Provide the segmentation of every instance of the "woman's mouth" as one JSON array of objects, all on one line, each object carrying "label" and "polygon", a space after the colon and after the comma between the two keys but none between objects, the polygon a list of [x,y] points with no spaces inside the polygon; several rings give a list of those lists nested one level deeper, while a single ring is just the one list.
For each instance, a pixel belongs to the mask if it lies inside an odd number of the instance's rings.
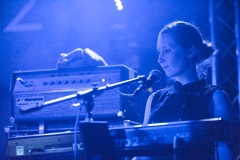
[{"label": "woman's mouth", "polygon": [[165,69],[169,67],[168,66],[164,66],[161,68]]}]

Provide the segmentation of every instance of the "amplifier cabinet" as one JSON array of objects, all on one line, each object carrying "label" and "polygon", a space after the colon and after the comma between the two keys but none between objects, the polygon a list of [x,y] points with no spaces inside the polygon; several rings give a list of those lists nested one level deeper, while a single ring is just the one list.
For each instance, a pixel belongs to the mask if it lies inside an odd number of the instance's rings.
[{"label": "amplifier cabinet", "polygon": [[[11,87],[12,98],[11,99],[12,116],[14,117],[16,122],[37,121],[56,120],[75,119],[79,110],[79,106],[74,105],[82,101],[76,98],[64,100],[59,102],[25,111],[23,111],[19,108],[30,105],[39,104],[73,94],[75,94],[79,91],[83,91],[95,87],[100,87],[126,80],[128,80],[136,77],[137,75],[136,71],[123,65],[111,65],[109,66],[103,66],[91,68],[68,69],[54,70],[19,71],[12,74]],[[126,115],[138,116],[138,97],[131,97],[123,96],[111,89],[94,98],[94,106],[92,112],[93,118],[102,118],[117,117],[117,113],[120,111],[126,112]],[[125,85],[114,89],[123,93],[130,94],[137,88],[137,82]],[[80,118],[85,117],[85,106],[81,110]]]},{"label": "amplifier cabinet", "polygon": [[[74,149],[74,133],[72,132],[62,132],[60,133],[55,133],[39,135],[35,135],[19,137],[11,138],[7,139],[6,156],[8,158],[23,160],[28,159],[55,159],[67,159],[71,157],[72,160],[73,158],[74,152],[73,147]],[[84,150],[82,141],[81,137],[79,133],[77,133],[76,145],[77,155],[83,158],[83,152]]]}]

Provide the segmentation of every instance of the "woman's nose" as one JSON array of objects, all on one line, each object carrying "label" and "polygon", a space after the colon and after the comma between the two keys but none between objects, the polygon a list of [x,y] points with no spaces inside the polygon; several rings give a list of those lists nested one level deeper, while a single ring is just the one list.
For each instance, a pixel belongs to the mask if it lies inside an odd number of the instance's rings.
[{"label": "woman's nose", "polygon": [[159,53],[158,59],[158,63],[163,63],[165,60],[163,56],[163,54]]}]

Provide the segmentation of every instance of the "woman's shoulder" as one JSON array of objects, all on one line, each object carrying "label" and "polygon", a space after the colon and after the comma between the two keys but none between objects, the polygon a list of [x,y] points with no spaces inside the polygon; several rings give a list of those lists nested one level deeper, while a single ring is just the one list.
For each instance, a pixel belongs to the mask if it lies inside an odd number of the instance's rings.
[{"label": "woman's shoulder", "polygon": [[212,93],[216,91],[216,90],[223,91],[225,90],[220,86],[211,84],[206,84],[204,88],[203,89],[205,93]]},{"label": "woman's shoulder", "polygon": [[171,90],[173,90],[173,87],[171,86],[168,86],[160,88],[158,90],[154,92],[154,96],[156,100],[157,97],[157,99],[161,97],[166,97],[170,92],[171,94]]},{"label": "woman's shoulder", "polygon": [[169,92],[172,88],[172,86],[165,86],[167,87],[162,87],[158,88],[158,90],[154,93],[156,94],[160,94]]}]

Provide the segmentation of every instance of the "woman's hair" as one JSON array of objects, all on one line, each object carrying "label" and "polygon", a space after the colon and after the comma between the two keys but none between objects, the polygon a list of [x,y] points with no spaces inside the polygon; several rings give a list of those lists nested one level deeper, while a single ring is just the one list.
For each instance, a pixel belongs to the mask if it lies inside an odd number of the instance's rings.
[{"label": "woman's hair", "polygon": [[175,21],[171,23],[170,23],[163,28],[160,32],[159,35],[166,33],[170,34],[177,43],[181,45],[183,49],[188,50],[192,48],[194,48],[196,52],[195,57],[195,58],[197,65],[197,71],[200,79],[201,78],[206,78],[208,69],[211,65],[211,55],[215,52],[215,48],[211,42],[203,40],[202,36],[200,32],[197,27],[190,23],[182,21]]}]

